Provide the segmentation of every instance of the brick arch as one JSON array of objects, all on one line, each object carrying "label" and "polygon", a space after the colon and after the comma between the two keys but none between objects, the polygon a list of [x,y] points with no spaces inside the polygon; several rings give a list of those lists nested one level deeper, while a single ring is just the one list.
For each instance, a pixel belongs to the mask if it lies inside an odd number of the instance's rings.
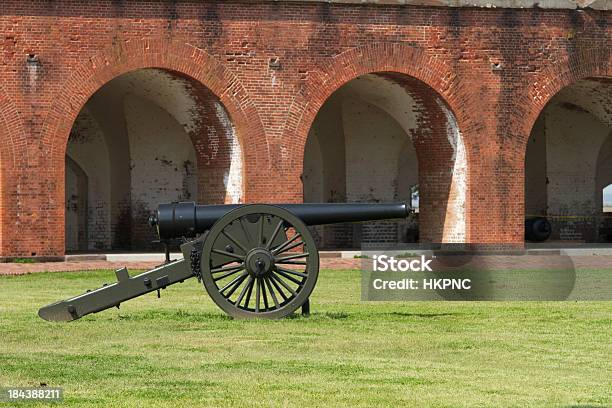
[{"label": "brick arch", "polygon": [[572,54],[565,56],[538,73],[525,88],[522,94],[517,96],[513,105],[522,107],[522,120],[517,122],[516,137],[515,142],[517,147],[507,152],[506,166],[513,174],[512,181],[507,184],[508,195],[514,197],[514,200],[508,200],[506,212],[514,214],[514,225],[507,230],[515,231],[515,238],[517,242],[522,241],[524,233],[523,220],[525,212],[525,175],[526,157],[529,139],[533,126],[541,113],[551,99],[564,88],[589,77],[612,77],[612,54],[608,48],[592,48],[590,49],[581,49]]},{"label": "brick arch", "polygon": [[[127,42],[107,49],[99,53],[77,68],[61,87],[61,91],[53,98],[56,102],[51,106],[43,124],[42,135],[42,144],[49,147],[49,156],[51,168],[57,170],[54,166],[63,162],[69,134],[75,119],[89,98],[105,84],[117,77],[128,72],[146,68],[157,68],[175,72],[194,79],[209,89],[222,103],[230,116],[243,149],[243,166],[244,194],[248,201],[252,185],[246,180],[263,172],[267,174],[268,146],[263,126],[257,110],[248,93],[234,74],[208,53],[189,44],[156,39],[147,39]],[[250,143],[251,148],[247,149],[245,143],[247,137]]]},{"label": "brick arch", "polygon": [[2,87],[0,86],[0,201],[0,256],[12,254],[11,243],[14,237],[16,224],[10,220],[17,220],[18,213],[23,209],[14,203],[15,197],[7,192],[16,191],[17,175],[27,167],[26,147],[26,134],[21,116],[14,103]]},{"label": "brick arch", "polygon": [[[289,185],[285,187],[284,191],[293,193],[289,200],[301,200],[296,195],[302,188],[299,178],[303,165],[304,150],[309,131],[318,112],[330,96],[345,84],[356,78],[366,74],[375,73],[386,75],[401,84],[401,77],[409,78],[412,85],[422,91],[433,90],[457,122],[457,126],[463,132],[459,136],[465,149],[466,167],[469,162],[470,151],[463,129],[470,127],[470,118],[466,108],[469,95],[463,95],[460,90],[460,78],[452,72],[451,68],[419,48],[403,44],[377,44],[352,49],[334,57],[328,67],[322,69],[301,88],[295,97],[288,113],[282,140],[291,151],[290,169],[286,174],[294,172]],[[428,216],[424,223],[426,233],[422,235],[426,240],[436,242],[463,242],[467,240],[468,197],[466,193],[469,178],[466,170],[462,192],[465,196],[459,210],[439,206],[424,214]],[[457,188],[450,179],[439,185],[435,185],[426,181],[430,177],[437,181],[445,171],[440,167],[419,175],[424,184],[429,184],[433,187],[425,192],[433,201],[445,201],[451,207],[450,192],[457,198]],[[452,152],[444,147],[448,140],[445,134],[444,138],[436,137],[437,151],[444,156],[439,162],[441,166],[449,162]],[[437,113],[443,114],[444,108],[434,105],[433,98],[423,103]],[[450,230],[451,219],[462,226],[457,234]],[[423,152],[428,149],[424,144],[416,141],[416,147]],[[448,219],[447,225],[440,225],[440,217]]]},{"label": "brick arch", "polygon": [[[470,127],[470,118],[464,103],[467,97],[460,92],[460,79],[448,65],[418,47],[400,43],[385,43],[356,47],[333,57],[328,66],[320,68],[298,92],[290,106],[283,134],[283,140],[291,140],[290,144],[292,148],[303,152],[308,132],[316,115],[327,99],[343,85],[360,76],[371,73],[389,72],[407,75],[421,81],[435,91],[447,105],[455,116],[461,129]],[[293,161],[292,165],[300,165],[301,160]]]},{"label": "brick arch", "polygon": [[612,53],[609,48],[592,48],[594,49],[581,50],[575,54],[563,58],[558,63],[552,64],[544,70],[540,72],[530,85],[527,92],[526,100],[518,101],[529,107],[521,131],[525,153],[530,133],[538,117],[549,101],[562,89],[580,80],[592,77],[612,77]]},{"label": "brick arch", "polygon": [[[32,222],[37,224],[36,230],[43,231],[40,253],[61,255],[64,251],[64,159],[68,138],[75,119],[90,97],[109,81],[125,73],[146,68],[162,69],[188,77],[200,83],[211,91],[221,102],[229,115],[242,148],[243,200],[249,201],[256,190],[256,183],[268,178],[269,159],[268,144],[260,117],[246,90],[234,74],[208,53],[189,44],[161,39],[143,39],[115,45],[100,52],[80,65],[61,85],[43,122],[41,140],[41,150],[47,153],[44,159],[48,170],[42,191],[47,193],[39,196],[32,206],[42,209]],[[248,147],[244,140],[250,141]]]}]

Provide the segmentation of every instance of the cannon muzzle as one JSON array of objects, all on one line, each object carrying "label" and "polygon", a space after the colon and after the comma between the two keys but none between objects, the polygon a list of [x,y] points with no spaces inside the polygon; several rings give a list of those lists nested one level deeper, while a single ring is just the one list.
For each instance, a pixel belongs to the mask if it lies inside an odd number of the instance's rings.
[{"label": "cannon muzzle", "polygon": [[[405,203],[372,203],[368,204],[356,203],[307,203],[305,204],[274,204],[277,206],[286,209],[298,217],[307,225],[319,225],[336,223],[369,221],[391,219],[406,218],[411,212],[410,206]],[[154,214],[150,217],[149,222],[152,226],[156,227],[161,240],[183,237],[193,237],[210,229],[215,222],[229,212],[243,205],[241,204],[219,205],[198,205],[193,202],[161,203]]]}]

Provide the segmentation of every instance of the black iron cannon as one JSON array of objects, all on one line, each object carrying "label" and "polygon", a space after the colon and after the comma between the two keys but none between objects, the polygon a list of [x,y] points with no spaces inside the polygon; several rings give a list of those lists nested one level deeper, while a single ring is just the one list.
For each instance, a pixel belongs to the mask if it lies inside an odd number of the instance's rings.
[{"label": "black iron cannon", "polygon": [[550,236],[552,232],[552,227],[549,221],[544,217],[531,217],[525,219],[525,240],[532,242],[543,242],[547,240]]},{"label": "black iron cannon", "polygon": [[303,312],[309,309],[309,298],[316,284],[319,268],[319,256],[313,239],[306,226],[335,223],[407,218],[411,208],[404,203],[384,204],[307,204],[197,205],[193,202],[161,204],[149,222],[155,227],[161,241],[182,237],[184,242],[180,247],[184,258],[167,262],[151,270],[131,277],[125,267],[116,271],[117,282],[44,307],[39,310],[39,317],[51,321],[69,321],[116,306],[130,299],[162,289],[190,278],[196,278],[203,283],[208,293],[216,304],[230,316],[241,317],[282,318],[302,307]]}]

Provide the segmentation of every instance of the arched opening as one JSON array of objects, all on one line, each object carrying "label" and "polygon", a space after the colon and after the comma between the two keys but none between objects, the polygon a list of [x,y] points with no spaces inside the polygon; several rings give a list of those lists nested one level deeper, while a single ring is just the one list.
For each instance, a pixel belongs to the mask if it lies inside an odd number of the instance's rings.
[{"label": "arched opening", "polygon": [[156,248],[154,231],[147,224],[148,215],[160,202],[181,201],[198,201],[202,203],[234,203],[242,201],[242,154],[235,130],[227,112],[217,97],[201,83],[177,72],[150,68],[125,73],[108,82],[91,97],[79,113],[72,127],[66,150],[66,250],[144,250]]},{"label": "arched opening", "polygon": [[540,114],[533,127],[528,143],[525,162],[525,213],[527,218],[546,217],[552,226],[549,241],[568,242],[610,242],[611,224],[604,210],[604,188],[612,182],[612,112],[609,108],[612,101],[612,80],[603,78],[587,78],[565,87],[552,98]]},{"label": "arched opening", "polygon": [[89,182],[87,174],[79,164],[73,160],[70,156],[66,155],[65,187],[66,219],[66,227],[65,234],[67,247],[80,250],[87,250],[88,242],[88,210],[89,188]]},{"label": "arched opening", "polygon": [[603,212],[606,213],[612,213],[612,184],[610,184],[605,187],[604,188],[602,192],[602,204]]},{"label": "arched opening", "polygon": [[407,75],[384,72],[363,75],[344,84],[329,97],[319,110],[310,129],[304,152],[303,181],[305,202],[384,202],[401,201],[418,205],[418,211],[406,220],[368,222],[360,224],[333,225],[314,228],[315,235],[321,248],[335,249],[358,248],[363,244],[378,243],[435,242],[465,242],[465,191],[467,164],[462,138],[454,116],[441,97],[425,83]]}]

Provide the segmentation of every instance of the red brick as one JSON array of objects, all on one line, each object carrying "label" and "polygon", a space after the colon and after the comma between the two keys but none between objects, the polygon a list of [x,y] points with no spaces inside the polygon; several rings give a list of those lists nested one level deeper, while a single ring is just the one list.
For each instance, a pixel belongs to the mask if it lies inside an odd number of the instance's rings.
[{"label": "red brick", "polygon": [[[2,139],[0,150],[0,255],[58,255],[64,252],[64,154],[72,123],[89,97],[108,81],[128,71],[151,66],[174,71],[203,84],[226,107],[241,141],[244,158],[244,200],[250,202],[273,201],[302,201],[301,175],[304,146],[310,125],[325,100],[344,83],[360,75],[373,72],[397,72],[421,81],[439,95],[454,114],[466,144],[469,171],[467,200],[468,242],[521,245],[523,236],[523,187],[525,147],[532,125],[547,101],[563,87],[586,77],[611,77],[612,71],[610,12],[591,10],[492,9],[269,2],[211,1],[95,1],[58,0],[53,2],[3,1],[0,19],[0,135]],[[38,80],[28,73],[26,54],[36,54]],[[270,70],[269,59],[277,57],[282,69]],[[435,138],[423,150],[439,148]]]}]

